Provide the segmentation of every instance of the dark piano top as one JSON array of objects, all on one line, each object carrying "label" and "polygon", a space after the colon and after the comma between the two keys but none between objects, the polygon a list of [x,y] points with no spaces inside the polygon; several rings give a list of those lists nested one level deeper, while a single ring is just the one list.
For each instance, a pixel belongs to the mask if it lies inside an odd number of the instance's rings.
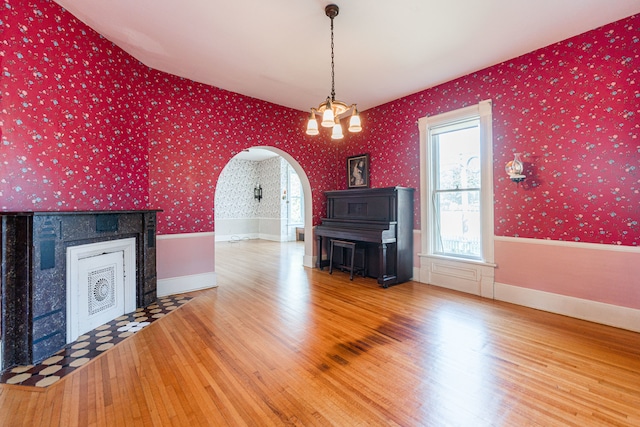
[{"label": "dark piano top", "polygon": [[397,210],[398,206],[398,197],[405,196],[413,199],[413,189],[401,187],[386,187],[386,188],[338,190],[324,192],[327,198],[327,217],[322,219],[323,223],[325,219],[342,219],[358,221],[375,222],[393,222],[397,221],[398,214]]},{"label": "dark piano top", "polygon": [[396,241],[397,236],[398,204],[399,195],[406,196],[412,200],[414,190],[410,188],[398,187],[386,187],[386,188],[338,190],[324,192],[327,198],[327,217],[322,219],[322,224],[316,227],[316,235],[330,237],[369,242],[391,243]]}]

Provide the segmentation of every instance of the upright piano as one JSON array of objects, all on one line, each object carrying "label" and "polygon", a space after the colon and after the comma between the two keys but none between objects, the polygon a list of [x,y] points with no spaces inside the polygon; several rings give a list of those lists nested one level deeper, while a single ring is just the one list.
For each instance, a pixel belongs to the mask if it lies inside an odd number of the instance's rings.
[{"label": "upright piano", "polygon": [[411,279],[413,272],[413,197],[414,189],[401,187],[338,190],[325,192],[327,200],[327,217],[321,219],[322,223],[314,228],[317,241],[317,259],[316,266],[320,269],[329,264],[329,260],[323,255],[323,248],[329,248],[329,239],[358,242],[365,252],[365,270],[369,276],[376,277],[379,284],[385,288],[391,285],[401,283]]}]

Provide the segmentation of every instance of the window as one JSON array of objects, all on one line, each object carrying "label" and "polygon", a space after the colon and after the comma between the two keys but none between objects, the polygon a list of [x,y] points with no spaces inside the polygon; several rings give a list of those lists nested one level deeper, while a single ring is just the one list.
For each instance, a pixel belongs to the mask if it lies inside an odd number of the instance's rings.
[{"label": "window", "polygon": [[289,185],[288,194],[289,192],[288,203],[289,213],[288,211],[289,225],[300,225],[304,223],[303,214],[303,191],[299,177],[293,168],[289,164],[288,169]]},{"label": "window", "polygon": [[431,194],[434,214],[434,253],[480,259],[482,254],[481,249],[480,196],[481,187],[480,172],[480,143],[479,120],[475,119],[433,128],[430,133],[432,156],[431,166],[433,175],[433,181]]},{"label": "window", "polygon": [[421,190],[423,229],[423,252],[432,255],[492,263],[493,259],[492,151],[491,130],[491,101],[483,101],[477,105],[434,116],[420,119],[422,176]]}]

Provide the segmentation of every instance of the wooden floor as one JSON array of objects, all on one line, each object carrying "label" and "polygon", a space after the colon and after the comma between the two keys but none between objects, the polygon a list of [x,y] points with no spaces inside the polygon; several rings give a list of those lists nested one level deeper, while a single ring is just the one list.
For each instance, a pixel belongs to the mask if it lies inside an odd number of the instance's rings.
[{"label": "wooden floor", "polygon": [[44,391],[16,386],[0,386],[0,426],[115,426],[136,425],[211,426],[314,425],[355,426],[361,425],[410,426],[640,426],[640,334],[453,292],[413,282],[385,289],[379,288],[374,279],[356,278],[350,283],[347,273],[312,270],[301,267],[303,248],[301,243],[276,244],[260,240],[218,244],[216,250],[217,289],[200,292],[196,298],[170,315],[159,320]]}]

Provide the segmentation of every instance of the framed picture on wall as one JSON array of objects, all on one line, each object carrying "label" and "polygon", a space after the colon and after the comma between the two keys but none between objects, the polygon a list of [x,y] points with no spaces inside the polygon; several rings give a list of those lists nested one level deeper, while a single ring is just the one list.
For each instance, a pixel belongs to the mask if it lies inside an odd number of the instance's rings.
[{"label": "framed picture on wall", "polygon": [[369,188],[369,154],[361,154],[363,155],[352,156],[347,158],[347,178],[348,188]]}]

